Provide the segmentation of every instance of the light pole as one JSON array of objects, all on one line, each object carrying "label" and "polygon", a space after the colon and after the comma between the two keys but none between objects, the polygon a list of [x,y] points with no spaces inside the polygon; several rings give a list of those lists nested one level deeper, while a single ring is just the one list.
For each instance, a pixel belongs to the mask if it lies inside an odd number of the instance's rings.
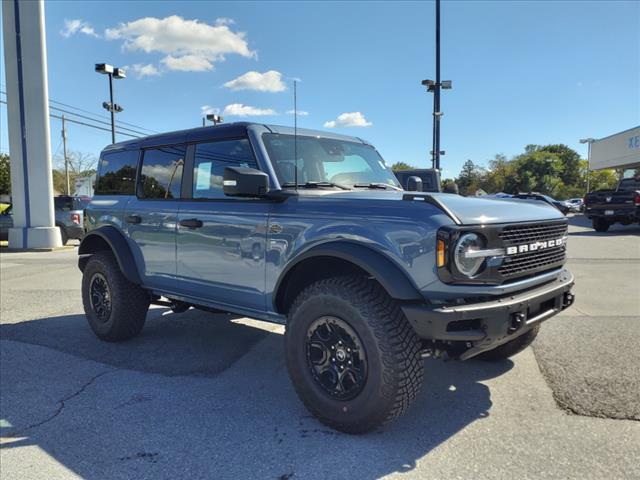
[{"label": "light pole", "polygon": [[110,102],[103,102],[103,108],[110,112],[111,118],[112,143],[115,143],[115,113],[123,111],[123,108],[119,105],[114,103],[113,96],[113,79],[122,79],[126,78],[125,71],[121,68],[114,67],[108,64],[103,63],[99,64],[95,64],[95,72],[108,75],[109,79],[109,84]]},{"label": "light pole", "polygon": [[587,195],[589,193],[590,185],[590,166],[591,148],[591,144],[596,141],[594,138],[589,137],[589,138],[580,139],[579,142],[582,144],[588,144],[588,157],[587,176],[586,191]]},{"label": "light pole", "polygon": [[452,82],[449,80],[441,81],[440,74],[440,0],[435,0],[435,8],[436,6],[435,19],[436,26],[435,33],[435,50],[436,72],[435,80],[424,79],[421,84],[427,87],[427,92],[434,92],[433,115],[433,145],[431,153],[432,157],[433,168],[440,170],[440,157],[443,153],[440,149],[440,120],[443,113],[440,109],[440,99],[441,89],[452,89]]}]

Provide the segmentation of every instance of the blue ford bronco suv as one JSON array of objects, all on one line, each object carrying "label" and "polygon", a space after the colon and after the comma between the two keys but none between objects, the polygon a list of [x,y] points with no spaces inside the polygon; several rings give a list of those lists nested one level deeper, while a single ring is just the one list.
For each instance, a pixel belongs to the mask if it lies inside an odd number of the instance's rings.
[{"label": "blue ford bronco suv", "polygon": [[567,221],[556,209],[527,203],[462,197],[452,194],[404,191],[375,148],[362,139],[322,132],[250,123],[233,123],[147,137],[107,146],[100,157],[95,195],[86,210],[88,231],[79,248],[83,303],[88,321],[96,336],[107,341],[127,340],[141,332],[150,303],[164,305],[178,312],[191,308],[231,313],[286,325],[284,357],[294,386],[304,405],[324,423],[345,433],[367,432],[400,416],[415,399],[423,381],[423,357],[445,355],[457,358],[504,359],[522,350],[535,339],[541,323],[571,305],[573,277],[564,267]]}]

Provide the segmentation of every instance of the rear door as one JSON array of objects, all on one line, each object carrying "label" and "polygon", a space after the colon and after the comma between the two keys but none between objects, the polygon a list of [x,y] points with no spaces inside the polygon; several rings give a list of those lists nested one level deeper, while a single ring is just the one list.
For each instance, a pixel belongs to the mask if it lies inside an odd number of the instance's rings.
[{"label": "rear door", "polygon": [[152,288],[174,290],[176,270],[176,240],[177,218],[186,150],[186,145],[172,145],[146,149],[142,151],[136,193],[127,205],[124,217],[125,225],[138,269],[142,276],[144,285]]},{"label": "rear door", "polygon": [[267,220],[270,204],[269,200],[226,197],[223,193],[223,180],[224,168],[230,166],[258,168],[248,138],[236,138],[203,142],[192,145],[193,153],[190,157],[190,171],[185,176],[185,180],[190,177],[189,199],[182,199],[178,221],[177,246],[177,268],[178,290],[191,297],[195,297],[224,306],[228,305],[252,310],[263,311],[265,306],[265,249]]}]

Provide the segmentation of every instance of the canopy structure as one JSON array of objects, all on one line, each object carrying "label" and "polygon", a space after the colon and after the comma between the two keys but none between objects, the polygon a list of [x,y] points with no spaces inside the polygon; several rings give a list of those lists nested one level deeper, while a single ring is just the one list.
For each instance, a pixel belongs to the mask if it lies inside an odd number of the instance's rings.
[{"label": "canopy structure", "polygon": [[591,144],[589,160],[589,168],[592,170],[599,170],[609,168],[621,168],[625,169],[640,168],[640,126],[593,141]]}]

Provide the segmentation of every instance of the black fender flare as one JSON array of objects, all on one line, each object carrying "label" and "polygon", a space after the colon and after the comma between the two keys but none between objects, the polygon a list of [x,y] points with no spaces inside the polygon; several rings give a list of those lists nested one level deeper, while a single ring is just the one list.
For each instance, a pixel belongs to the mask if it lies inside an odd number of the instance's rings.
[{"label": "black fender flare", "polygon": [[334,257],[350,262],[369,274],[388,292],[391,297],[397,300],[412,301],[423,300],[422,295],[406,274],[390,259],[383,254],[363,244],[344,241],[331,241],[311,248],[302,253],[289,262],[280,275],[273,290],[274,305],[276,303],[283,283],[292,269],[305,260],[316,257]]},{"label": "black fender flare", "polygon": [[120,231],[112,226],[103,226],[88,232],[83,238],[79,247],[78,253],[80,257],[78,264],[81,271],[82,271],[89,255],[104,249],[104,243],[108,246],[116,259],[120,269],[129,282],[136,284],[142,284],[141,279],[128,243],[126,239]]}]

